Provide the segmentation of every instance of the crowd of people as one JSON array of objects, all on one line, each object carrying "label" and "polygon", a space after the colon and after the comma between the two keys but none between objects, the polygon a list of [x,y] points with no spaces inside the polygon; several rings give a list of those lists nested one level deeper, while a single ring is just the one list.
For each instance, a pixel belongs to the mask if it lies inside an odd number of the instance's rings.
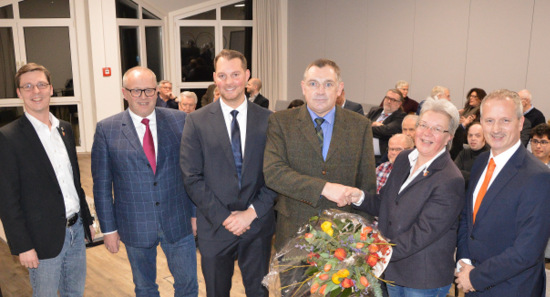
[{"label": "crowd of people", "polygon": [[[286,111],[270,112],[268,99],[261,95],[262,80],[250,77],[245,56],[235,50],[223,50],[213,59],[214,83],[201,100],[203,105],[197,110],[198,96],[188,90],[175,97],[170,80],[159,81],[151,70],[140,66],[129,69],[123,76],[121,91],[129,109],[97,123],[92,151],[93,196],[106,250],[117,254],[124,243],[132,271],[136,296],[159,296],[156,275],[157,246],[161,246],[174,279],[175,296],[198,296],[196,245],[201,253],[201,265],[208,297],[229,296],[235,261],[239,263],[246,296],[269,296],[261,281],[268,272],[274,234],[274,250],[280,250],[310,218],[331,207],[377,218],[379,230],[395,245],[384,278],[392,283],[383,292],[391,297],[446,296],[453,282],[469,296],[545,296],[545,250],[550,234],[550,128],[541,112],[533,106],[530,91],[497,90],[487,94],[482,88],[472,88],[462,109],[450,103],[450,89],[436,85],[428,98],[420,103],[408,97],[410,83],[400,80],[385,93],[382,103],[364,114],[362,105],[346,98],[340,69],[334,61],[319,58],[306,67],[301,84],[303,100],[294,100]],[[0,213],[12,255],[18,255],[21,265],[29,269],[30,279],[35,296],[83,296],[86,273],[85,241],[94,240],[93,221],[81,185],[72,126],[48,112],[53,89],[48,69],[30,62],[16,73],[17,93],[25,107],[25,115],[0,129]]]}]

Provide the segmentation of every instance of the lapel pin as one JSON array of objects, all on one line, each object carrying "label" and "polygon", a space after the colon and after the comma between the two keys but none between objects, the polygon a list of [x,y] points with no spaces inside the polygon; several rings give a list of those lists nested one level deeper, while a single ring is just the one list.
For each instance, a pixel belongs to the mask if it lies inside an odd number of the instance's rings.
[{"label": "lapel pin", "polygon": [[66,136],[65,135],[64,127],[61,127],[62,135],[62,136]]},{"label": "lapel pin", "polygon": [[428,175],[429,173],[429,171],[425,170],[423,174],[424,177]]}]

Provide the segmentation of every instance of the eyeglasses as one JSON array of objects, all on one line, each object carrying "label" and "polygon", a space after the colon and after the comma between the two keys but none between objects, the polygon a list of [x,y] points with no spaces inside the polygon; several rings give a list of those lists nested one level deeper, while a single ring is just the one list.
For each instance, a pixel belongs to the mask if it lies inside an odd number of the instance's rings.
[{"label": "eyeglasses", "polygon": [[130,92],[131,96],[136,97],[140,97],[144,92],[147,97],[151,97],[155,94],[156,90],[155,88],[139,89],[131,89],[125,88],[126,90]]},{"label": "eyeglasses", "polygon": [[389,148],[387,149],[391,152],[400,152],[404,150],[404,148]]},{"label": "eyeglasses", "polygon": [[388,100],[392,103],[396,103],[401,102],[401,100],[392,98],[391,97],[385,96],[384,99],[387,100]]},{"label": "eyeglasses", "polygon": [[50,84],[42,82],[40,82],[35,85],[28,83],[24,85],[19,87],[19,89],[21,89],[25,91],[30,91],[34,90],[35,87],[39,89],[39,90],[43,90],[49,87],[50,85]]},{"label": "eyeglasses", "polygon": [[431,127],[429,127],[426,123],[422,122],[423,123],[419,123],[417,127],[417,131],[425,131],[429,129],[433,134],[439,136],[445,133],[446,133],[450,132],[448,130],[444,130],[440,127],[435,126]]},{"label": "eyeglasses", "polygon": [[533,139],[531,141],[532,145],[539,145],[539,144],[543,146],[545,146],[549,144],[550,142],[545,140],[541,140]]},{"label": "eyeglasses", "polygon": [[336,82],[332,81],[328,81],[322,82],[323,83],[317,81],[311,80],[306,83],[306,85],[308,88],[318,90],[322,85],[325,90],[330,90],[336,87]]}]

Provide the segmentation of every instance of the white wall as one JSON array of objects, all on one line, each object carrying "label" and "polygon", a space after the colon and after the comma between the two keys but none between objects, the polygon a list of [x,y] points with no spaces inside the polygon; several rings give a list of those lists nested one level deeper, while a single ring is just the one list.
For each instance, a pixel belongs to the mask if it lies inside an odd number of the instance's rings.
[{"label": "white wall", "polygon": [[379,104],[387,88],[392,88],[397,80],[404,79],[410,82],[410,96],[418,101],[425,99],[434,85],[443,85],[450,88],[452,100],[459,107],[463,105],[467,91],[473,87],[482,87],[488,92],[501,87],[516,90],[526,87],[532,91],[535,106],[550,118],[550,102],[545,102],[546,86],[550,80],[550,57],[548,53],[550,46],[550,19],[546,16],[550,8],[550,1],[518,0],[493,0],[449,1],[427,0],[384,1],[374,0],[298,0],[288,2],[288,91],[285,100],[298,98],[302,96],[299,84],[305,67],[316,58],[325,57],[335,60],[341,68],[348,99],[362,103]]}]

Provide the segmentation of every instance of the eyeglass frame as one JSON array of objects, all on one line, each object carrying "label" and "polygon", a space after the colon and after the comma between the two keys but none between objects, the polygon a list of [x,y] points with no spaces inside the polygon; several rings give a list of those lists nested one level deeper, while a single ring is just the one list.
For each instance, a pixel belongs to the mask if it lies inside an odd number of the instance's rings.
[{"label": "eyeglass frame", "polygon": [[48,88],[52,84],[43,82],[39,82],[35,85],[28,83],[22,86],[19,86],[18,88],[27,92],[33,91],[35,88],[35,87],[40,90],[44,90]]},{"label": "eyeglass frame", "polygon": [[[129,92],[131,96],[136,98],[141,97],[142,94],[145,94],[146,97],[153,97],[155,94],[157,89],[155,88],[137,89],[130,89],[125,87],[123,88]],[[151,91],[151,89],[153,93],[151,95],[147,95],[147,91]],[[139,95],[136,96],[136,95],[132,93],[139,91]]]},{"label": "eyeglass frame", "polygon": [[442,135],[445,133],[449,133],[449,130],[439,130],[441,129],[440,127],[432,126],[433,127],[428,126],[425,122],[421,123],[418,123],[416,126],[417,132],[418,130],[419,129],[425,131],[429,130],[435,135]]},{"label": "eyeglass frame", "polygon": [[546,140],[540,140],[540,141],[536,139],[532,138],[531,141],[532,145],[535,146],[533,145],[538,145],[545,146],[549,144],[550,142]]},{"label": "eyeglass frame", "polygon": [[392,97],[385,96],[384,99],[385,100],[387,99],[388,100],[392,103],[399,103],[403,101],[399,99],[390,98]]}]

